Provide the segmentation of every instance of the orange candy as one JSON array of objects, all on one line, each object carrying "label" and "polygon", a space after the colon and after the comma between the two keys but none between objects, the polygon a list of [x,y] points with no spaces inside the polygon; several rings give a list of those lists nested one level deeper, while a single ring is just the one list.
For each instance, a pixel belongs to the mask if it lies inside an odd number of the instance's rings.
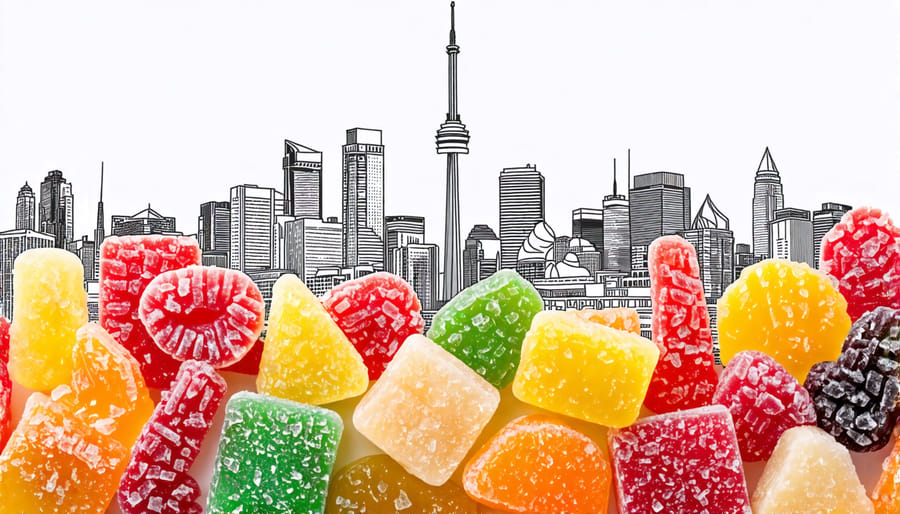
[{"label": "orange candy", "polygon": [[889,514],[900,512],[900,443],[894,445],[894,447],[890,455],[884,462],[882,466],[883,471],[878,482],[870,495],[874,504],[876,514]]},{"label": "orange candy", "polygon": [[616,329],[640,335],[640,321],[639,316],[636,310],[629,308],[610,308],[601,310],[591,309],[586,309],[573,311],[577,316],[586,321],[595,322]]},{"label": "orange candy", "polygon": [[601,449],[593,440],[566,425],[557,418],[545,415],[531,415],[514,420],[505,426],[480,449],[467,464],[462,477],[464,489],[472,498],[490,507],[515,512],[557,512],[602,514],[607,512],[611,474],[611,468]]}]

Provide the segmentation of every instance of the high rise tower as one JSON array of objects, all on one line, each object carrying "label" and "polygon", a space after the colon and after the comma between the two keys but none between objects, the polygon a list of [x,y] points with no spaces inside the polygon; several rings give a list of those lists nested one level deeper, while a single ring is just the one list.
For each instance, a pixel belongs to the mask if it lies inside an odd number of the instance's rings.
[{"label": "high rise tower", "polygon": [[15,229],[35,230],[35,195],[31,187],[26,183],[18,192],[16,203]]},{"label": "high rise tower", "polygon": [[457,56],[461,50],[456,43],[455,22],[455,2],[451,2],[451,27],[449,35],[449,43],[446,48],[448,59],[448,110],[446,120],[440,127],[436,136],[437,153],[447,155],[445,224],[444,245],[444,275],[442,293],[442,299],[447,300],[459,293],[462,276],[460,265],[461,254],[459,216],[458,179],[458,154],[468,154],[469,132],[461,121],[458,111],[457,84]]},{"label": "high rise tower", "polygon": [[[603,220],[604,226],[603,239],[602,269],[616,271],[627,273],[631,273],[631,243],[630,220],[630,204],[625,195],[618,194],[615,158],[613,164],[614,178],[612,195],[605,196],[602,203],[603,209]],[[629,167],[629,185],[630,183],[630,165]]]},{"label": "high rise tower", "polygon": [[94,233],[94,240],[98,248],[105,238],[105,219],[103,197],[104,173],[104,162],[101,162],[101,169],[100,192],[99,200],[97,206],[97,214],[96,227]]},{"label": "high rise tower", "polygon": [[342,202],[343,229],[343,266],[348,267],[370,265],[383,270],[384,262],[384,149],[381,131],[376,129],[353,128],[346,131],[346,143],[343,147]]},{"label": "high rise tower", "polygon": [[284,214],[300,218],[308,218],[321,219],[322,175],[322,153],[313,149],[289,140],[284,140],[285,150],[283,159],[284,181]]},{"label": "high rise tower", "polygon": [[54,236],[56,248],[66,248],[66,243],[74,239],[74,214],[73,209],[74,199],[71,184],[67,182],[60,170],[51,170],[41,183],[40,187],[39,220],[39,230]]},{"label": "high rise tower", "polygon": [[519,249],[537,224],[545,220],[545,178],[538,170],[536,165],[528,164],[524,167],[503,168],[499,178],[499,235],[501,243],[501,268],[516,269]]},{"label": "high rise tower", "polygon": [[784,199],[782,186],[779,173],[768,147],[766,147],[755,177],[754,187],[752,219],[753,252],[756,257],[765,258],[769,257],[769,224],[775,219],[774,212],[784,207]]}]

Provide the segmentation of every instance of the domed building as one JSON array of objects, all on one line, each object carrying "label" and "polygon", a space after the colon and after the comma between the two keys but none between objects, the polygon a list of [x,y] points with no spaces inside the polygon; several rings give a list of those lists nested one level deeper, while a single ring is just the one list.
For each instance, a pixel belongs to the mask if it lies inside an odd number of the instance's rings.
[{"label": "domed building", "polygon": [[545,270],[545,279],[560,278],[591,277],[591,273],[588,269],[581,267],[578,258],[574,253],[570,252],[565,256],[563,260],[557,263],[549,263]]},{"label": "domed building", "polygon": [[554,230],[546,222],[542,221],[536,224],[518,251],[516,271],[530,282],[544,277],[547,261],[553,262],[552,257],[553,245],[556,238]]}]

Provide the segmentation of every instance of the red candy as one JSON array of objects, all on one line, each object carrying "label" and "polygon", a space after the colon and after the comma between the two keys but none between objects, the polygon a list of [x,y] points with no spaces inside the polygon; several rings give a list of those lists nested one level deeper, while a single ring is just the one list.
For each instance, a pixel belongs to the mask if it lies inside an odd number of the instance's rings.
[{"label": "red candy", "polygon": [[719,378],[719,383],[713,398],[713,403],[724,405],[731,412],[743,461],[769,460],[780,437],[787,429],[802,425],[816,425],[817,418],[812,399],[805,388],[773,358],[763,353],[754,351],[744,351],[737,354],[724,369]]},{"label": "red candy", "polygon": [[886,213],[877,208],[861,207],[847,212],[842,218],[823,238],[819,269],[838,280],[838,289],[847,301],[849,315],[854,322],[863,314],[880,306],[900,309],[900,234],[900,230]]},{"label": "red candy", "polygon": [[264,346],[264,341],[261,336],[246,354],[237,362],[220,370],[249,375],[258,375]]},{"label": "red candy", "polygon": [[216,369],[237,363],[251,348],[258,339],[265,322],[265,307],[260,291],[248,276],[237,270],[203,266],[193,266],[159,274],[146,288],[140,300],[139,316],[151,337],[164,352],[178,360],[192,359],[207,362]]},{"label": "red candy", "polygon": [[99,305],[100,323],[107,332],[132,353],[140,365],[142,374],[148,387],[159,389],[168,388],[177,373],[180,363],[168,355],[157,346],[138,317],[138,308],[142,294],[149,283],[158,275],[167,271],[200,263],[201,253],[197,241],[192,238],[169,236],[128,236],[106,238],[101,246],[99,291]]},{"label": "red candy", "polygon": [[323,297],[322,301],[331,316],[360,354],[369,371],[369,380],[377,380],[402,344],[410,335],[422,333],[424,326],[420,303],[412,287],[398,276],[388,273],[374,273],[338,285]]},{"label": "red candy", "polygon": [[125,514],[140,514],[151,512],[200,514],[204,511],[196,501],[200,494],[199,484],[188,473],[200,450],[200,446],[212,423],[214,415],[227,389],[224,379],[207,363],[196,361],[184,361],[170,390],[163,393],[162,398],[145,426],[133,448],[130,460],[120,483],[118,494],[119,505]]},{"label": "red candy", "polygon": [[10,323],[4,318],[0,318],[0,451],[4,448],[7,440],[10,434],[11,422],[11,405],[12,383],[7,367],[9,359],[9,348],[10,340],[9,335]]},{"label": "red candy", "polygon": [[647,407],[657,413],[665,413],[708,405],[711,401],[718,379],[715,367],[709,316],[702,284],[699,278],[699,267],[695,250],[690,243],[678,236],[666,236],[656,239],[651,245],[649,251],[649,272],[651,284],[652,320],[653,341],[660,348],[660,357],[649,386],[645,401]]}]

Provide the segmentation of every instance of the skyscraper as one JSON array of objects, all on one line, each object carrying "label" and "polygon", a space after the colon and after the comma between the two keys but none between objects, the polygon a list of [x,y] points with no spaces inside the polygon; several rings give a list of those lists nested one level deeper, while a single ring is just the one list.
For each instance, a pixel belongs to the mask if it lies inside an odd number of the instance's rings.
[{"label": "skyscraper", "polygon": [[545,195],[544,178],[535,165],[528,164],[524,167],[505,168],[500,172],[499,185],[500,239],[501,243],[501,268],[516,269],[518,252],[522,244],[537,224],[545,219]]},{"label": "skyscraper", "polygon": [[342,229],[341,224],[335,221],[331,222],[308,218],[299,218],[285,223],[285,261],[284,268],[288,269],[295,273],[306,282],[311,281],[316,275],[319,270],[326,268],[340,268],[342,259],[341,245],[342,235]]},{"label": "skyscraper", "polygon": [[456,43],[455,20],[455,2],[451,2],[451,25],[446,52],[448,56],[448,110],[445,122],[441,124],[436,135],[437,153],[447,155],[445,214],[444,255],[444,276],[442,298],[447,301],[460,291],[461,277],[460,260],[461,256],[460,239],[458,186],[458,155],[468,153],[469,132],[461,121],[458,110],[457,79],[457,59],[460,49]]},{"label": "skyscraper", "polygon": [[273,268],[273,256],[276,246],[274,239],[274,228],[276,221],[276,193],[275,189],[246,184],[232,187],[230,191],[230,241],[229,264],[230,268],[245,272],[269,269]]},{"label": "skyscraper", "polygon": [[378,130],[359,128],[353,128],[346,131],[346,143],[343,147],[342,199],[343,233],[343,265],[350,268],[360,265],[371,265],[383,270],[384,252],[384,147],[382,143],[382,132]]},{"label": "skyscraper", "polygon": [[52,235],[25,229],[16,229],[0,233],[0,315],[8,319],[13,319],[13,265],[16,257],[27,250],[38,248],[49,248],[55,246],[56,238]]},{"label": "skyscraper", "polygon": [[38,207],[40,232],[52,234],[55,240],[55,247],[65,249],[67,241],[74,239],[74,200],[71,184],[67,182],[60,170],[51,170],[41,183],[40,188],[40,202]]},{"label": "skyscraper", "polygon": [[16,207],[15,228],[25,230],[35,230],[35,195],[31,187],[27,183],[19,190],[16,201]]},{"label": "skyscraper", "polygon": [[[99,270],[100,250],[102,243],[106,236],[105,225],[105,216],[103,198],[104,172],[104,162],[101,162],[100,193],[97,208],[97,215],[96,224],[94,232],[94,260],[93,273],[91,274],[92,280],[99,280]],[[85,277],[88,277],[89,273],[85,273]]]},{"label": "skyscraper", "polygon": [[755,176],[754,187],[752,221],[753,245],[753,252],[755,256],[765,258],[770,256],[769,251],[770,240],[769,233],[769,225],[774,218],[775,211],[784,207],[784,199],[782,186],[779,173],[768,147],[766,147]]},{"label": "skyscraper", "polygon": [[176,224],[176,218],[169,216],[165,216],[154,209],[148,204],[147,208],[140,211],[132,215],[113,215],[111,218],[111,234],[115,236],[162,234],[169,234],[182,235],[177,231]]},{"label": "skyscraper", "polygon": [[413,243],[421,244],[425,242],[425,221],[424,217],[417,216],[397,215],[399,216],[386,216],[385,221],[386,240],[385,267],[387,271],[393,272],[393,250],[400,247]]},{"label": "skyscraper", "polygon": [[231,211],[230,203],[226,201],[210,201],[200,205],[200,214],[198,218],[198,240],[203,256],[203,265],[214,265],[220,267],[228,267],[228,257],[230,249]]},{"label": "skyscraper", "polygon": [[826,233],[835,225],[839,222],[844,214],[852,209],[852,206],[832,202],[821,204],[821,209],[813,212],[812,219],[813,226],[814,260],[815,266],[819,265],[822,240]]},{"label": "skyscraper", "polygon": [[98,245],[93,241],[89,240],[87,234],[78,239],[67,242],[67,250],[77,256],[83,265],[83,274],[85,281],[94,281],[98,280],[99,263],[98,262],[99,255],[98,250]]},{"label": "skyscraper", "polygon": [[722,213],[707,195],[691,224],[690,228],[682,232],[682,236],[693,245],[696,251],[700,270],[700,278],[703,284],[707,303],[715,302],[722,294],[727,286],[734,281],[734,237],[730,227],[729,219]]},{"label": "skyscraper", "polygon": [[476,224],[470,231],[466,239],[463,254],[463,280],[462,287],[466,288],[487,277],[497,271],[499,267],[501,250],[500,241],[493,230],[488,225]]},{"label": "skyscraper", "polygon": [[420,244],[412,243],[393,250],[392,257],[394,261],[393,266],[397,274],[410,284],[421,302],[423,310],[436,310],[438,302],[438,291],[439,283],[438,279],[439,253],[437,245],[431,244]]},{"label": "skyscraper", "polygon": [[289,140],[284,140],[285,145],[283,161],[284,179],[284,214],[300,218],[308,218],[321,219],[322,215],[321,201],[322,195],[322,153]]},{"label": "skyscraper", "polygon": [[595,250],[602,254],[603,250],[603,210],[594,208],[579,208],[572,211],[572,237],[584,239],[592,244]]},{"label": "skyscraper", "polygon": [[774,258],[791,260],[797,262],[804,262],[815,267],[813,260],[814,256],[813,241],[813,226],[810,215],[810,211],[801,209],[789,208],[784,208],[775,211],[773,221],[769,224],[770,244],[769,256]]},{"label": "skyscraper", "polygon": [[744,268],[745,268],[759,261],[759,258],[753,255],[751,245],[746,243],[737,243],[735,246],[735,251],[734,258],[735,264],[734,277],[735,279],[739,278]]},{"label": "skyscraper", "polygon": [[631,240],[632,245],[649,246],[657,237],[674,234],[691,227],[691,205],[690,188],[684,186],[684,175],[665,171],[635,175],[633,179],[633,186],[629,189]]},{"label": "skyscraper", "polygon": [[630,211],[629,200],[623,195],[618,194],[615,159],[613,163],[614,173],[613,190],[612,195],[605,196],[603,200],[603,243],[602,266],[604,270],[615,271],[627,273],[631,272],[631,254]]}]

